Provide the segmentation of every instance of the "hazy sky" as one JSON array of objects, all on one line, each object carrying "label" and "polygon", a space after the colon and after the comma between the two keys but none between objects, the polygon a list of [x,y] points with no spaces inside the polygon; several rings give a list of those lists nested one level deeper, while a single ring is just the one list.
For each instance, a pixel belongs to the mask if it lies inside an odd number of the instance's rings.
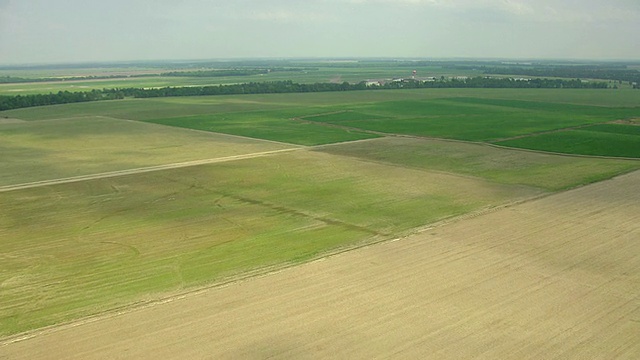
[{"label": "hazy sky", "polygon": [[0,0],[0,64],[130,60],[243,58],[250,57],[407,57],[444,58],[457,57],[505,58],[640,59],[640,0],[224,0]]}]

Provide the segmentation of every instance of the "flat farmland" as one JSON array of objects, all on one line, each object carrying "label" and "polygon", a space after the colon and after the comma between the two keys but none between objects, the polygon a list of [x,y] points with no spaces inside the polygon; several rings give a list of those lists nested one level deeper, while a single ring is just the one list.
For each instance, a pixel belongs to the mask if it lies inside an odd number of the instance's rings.
[{"label": "flat farmland", "polygon": [[[150,76],[76,80],[62,79],[69,76],[97,76],[153,74],[157,75],[176,69],[166,70],[149,68],[145,69],[75,69],[64,71],[52,71],[46,72],[34,70],[13,71],[5,70],[0,70],[0,76],[15,76],[36,79],[40,77],[56,77],[62,80],[57,81],[9,83],[0,83],[0,95],[18,95],[37,94],[64,91],[89,91],[93,89],[100,90],[106,88],[125,88],[129,87],[142,88],[178,86],[203,86],[272,81],[286,81],[290,80],[300,83],[311,83],[340,82],[345,81],[356,83],[369,79],[385,79],[400,76],[409,76],[413,69],[396,67],[392,65],[384,66],[340,66],[315,63],[317,64],[299,64],[300,70],[294,71],[275,71],[267,73],[238,76],[216,76],[200,77],[178,76]],[[414,68],[424,74],[451,76],[451,70],[433,66],[418,66]],[[477,75],[481,72],[469,70],[465,71],[457,70],[457,74],[472,74]],[[313,68],[303,70],[300,66]]]},{"label": "flat farmland", "polygon": [[639,106],[640,96],[637,91],[629,90],[612,91],[608,90],[570,89],[419,89],[417,90],[389,90],[344,92],[244,95],[134,99],[58,105],[19,109],[0,112],[0,116],[29,120],[55,119],[55,118],[98,115],[136,120],[148,120],[192,115],[274,109],[296,107],[308,107],[312,106],[339,110],[342,105],[365,105],[372,106],[379,102],[462,98],[467,100],[471,98],[484,99],[494,102],[503,100],[566,105],[599,106],[605,109],[620,107],[626,108]]},{"label": "flat farmland", "polygon": [[476,210],[540,195],[541,191],[532,187],[495,184],[482,180],[378,164],[332,155],[300,150],[257,158],[19,190],[0,192],[0,236],[3,240],[0,267],[0,330],[6,335],[57,323],[158,297],[167,292],[178,292],[258,268],[299,262],[338,247],[391,238],[423,225]]},{"label": "flat farmland", "polygon": [[[640,116],[640,107],[601,107],[543,102],[472,98],[445,98],[443,99],[412,100],[381,102],[343,107],[344,113],[333,113],[325,115],[302,116],[307,120],[357,129],[375,131],[388,134],[398,134],[482,142],[498,141],[505,138],[528,136],[532,134],[632,118]],[[560,142],[558,147],[562,150]]]},{"label": "flat farmland", "polygon": [[0,123],[0,166],[3,170],[0,174],[0,186],[12,185],[30,182],[141,168],[196,160],[211,159],[294,148],[294,146],[219,134],[191,131],[144,123],[101,117],[84,117],[46,121]]},{"label": "flat farmland", "polygon": [[274,273],[175,298],[148,307],[51,329],[18,341],[7,341],[0,349],[0,354],[13,359],[66,358],[88,359],[109,357],[148,358],[172,358],[176,357],[229,359],[246,358],[449,358],[453,359],[598,358],[637,359],[640,355],[640,251],[638,214],[640,210],[640,171],[617,178],[458,221],[434,227],[406,238],[366,247]]},{"label": "flat farmland", "polygon": [[495,147],[484,144],[400,137],[385,137],[366,141],[329,145],[316,148],[317,151],[399,166],[477,177],[503,184],[515,184],[536,187],[549,191],[565,190],[569,188],[609,178],[613,176],[640,168],[640,162],[633,160],[619,160],[563,156]]},{"label": "flat farmland", "polygon": [[602,156],[629,157],[639,157],[640,151],[640,125],[606,124],[582,127],[565,131],[560,131],[529,136],[495,142],[497,144],[512,147],[579,154]]},{"label": "flat farmland", "polygon": [[[434,90],[194,97],[108,101],[14,110],[0,113],[0,240],[0,358],[35,340],[33,358],[49,356],[39,348],[51,340],[77,345],[70,355],[89,358],[114,352],[111,345],[133,350],[132,356],[176,357],[176,352],[211,357],[326,357],[331,353],[351,357],[372,355],[410,357],[432,353],[464,358],[454,343],[468,344],[469,357],[519,354],[523,339],[533,339],[543,350],[528,348],[528,353],[561,357],[564,344],[545,336],[554,334],[572,344],[612,330],[604,306],[637,292],[635,245],[629,238],[638,234],[637,225],[629,220],[636,212],[639,160],[551,154],[502,146],[503,142],[543,138],[548,135],[577,132],[598,134],[610,149],[636,148],[637,93],[596,91],[438,89]],[[107,325],[94,353],[83,349],[85,339],[46,340],[75,326],[90,333],[99,320],[121,322],[121,335]],[[585,303],[583,315],[593,311],[594,321],[589,323],[565,305],[573,300]],[[184,330],[208,345],[183,349]],[[135,314],[154,316],[135,325],[126,321]],[[551,319],[552,308],[568,313],[565,320]],[[620,351],[636,351],[624,334]],[[580,142],[572,140],[556,151],[565,151]],[[166,315],[144,312],[168,308]],[[218,332],[219,339],[211,340],[209,330]],[[211,300],[211,304],[198,303],[201,296]],[[216,325],[204,330],[204,319]],[[333,263],[346,256],[350,263]],[[183,303],[184,311],[169,307]],[[200,305],[185,305],[188,298]]]},{"label": "flat farmland", "polygon": [[326,112],[328,109],[308,108],[294,108],[289,110],[260,111],[252,112],[226,113],[211,115],[204,115],[163,119],[147,120],[153,123],[200,130],[225,133],[270,140],[279,141],[302,145],[316,145],[374,138],[380,136],[356,130],[347,130],[339,128],[326,126],[316,123],[291,120],[304,114],[314,114],[318,112]]}]

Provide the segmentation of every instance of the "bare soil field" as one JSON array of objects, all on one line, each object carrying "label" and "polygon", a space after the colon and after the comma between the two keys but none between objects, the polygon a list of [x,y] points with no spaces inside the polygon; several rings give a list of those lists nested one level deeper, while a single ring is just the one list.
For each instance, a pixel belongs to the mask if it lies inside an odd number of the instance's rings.
[{"label": "bare soil field", "polygon": [[282,358],[453,358],[521,359],[616,358],[636,359],[640,357],[640,241],[640,171],[610,180],[434,227],[416,235],[339,254],[274,273],[176,297],[146,307],[54,327],[20,338],[6,338],[0,345],[0,359],[205,358],[225,359]]}]

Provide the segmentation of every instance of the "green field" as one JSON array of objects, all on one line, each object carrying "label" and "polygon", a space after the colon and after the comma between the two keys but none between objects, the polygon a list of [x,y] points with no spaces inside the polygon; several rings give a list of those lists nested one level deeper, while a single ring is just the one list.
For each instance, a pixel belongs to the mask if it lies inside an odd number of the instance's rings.
[{"label": "green field", "polygon": [[640,100],[640,92],[631,90],[555,89],[417,89],[415,90],[388,90],[341,92],[219,96],[142,99],[132,99],[28,108],[0,112],[0,117],[12,117],[28,120],[37,120],[86,115],[100,115],[141,120],[223,112],[228,111],[263,110],[271,108],[304,107],[310,106],[331,107],[346,105],[373,105],[380,102],[461,98],[487,99],[493,102],[504,100],[516,100],[541,103],[596,106],[608,108],[615,107],[638,107]]},{"label": "green field", "polygon": [[[557,130],[566,130],[587,125],[602,125],[613,121],[637,118],[640,113],[638,92],[603,90],[561,90],[448,89],[430,90],[365,91],[344,93],[286,94],[125,100],[75,104],[1,112],[0,116],[31,120],[49,119],[62,116],[67,117],[100,115],[126,119],[143,120],[155,123],[307,145],[313,145],[369,138],[376,136],[365,131],[486,142],[496,142],[500,145],[555,152],[593,155],[639,157],[637,138],[628,136],[623,144],[616,144],[616,137],[581,130],[572,133],[570,142],[554,140],[556,135],[545,135],[538,138],[545,141],[514,139]],[[594,152],[573,143],[589,142],[602,143],[601,150]],[[617,127],[619,132],[634,132],[635,126]]]},{"label": "green field", "polygon": [[[496,146],[487,142],[519,147],[518,141],[531,141],[530,149],[586,153],[594,144],[573,149],[580,139],[599,138],[610,151],[630,151],[630,157],[637,157],[638,126],[613,121],[637,117],[640,92],[600,90],[427,89],[412,90],[144,99],[71,104],[0,112],[0,239],[0,337],[163,298],[228,279],[304,261],[341,249],[409,234],[434,222],[598,181],[640,168],[640,161],[555,155]],[[55,184],[56,179],[179,163],[204,159],[227,159],[222,162]],[[7,186],[51,179],[52,183],[18,190]],[[570,140],[541,141],[557,135],[576,135]],[[424,138],[440,137],[473,140],[472,142]]]},{"label": "green field", "polygon": [[365,142],[346,143],[322,147],[319,151],[405,167],[465,175],[477,177],[501,184],[512,184],[536,187],[549,191],[557,191],[597,181],[640,168],[640,162],[636,161],[584,158],[569,157],[500,148],[487,145],[437,140],[386,137]]},{"label": "green field", "polygon": [[303,145],[316,145],[373,138],[378,136],[355,130],[348,130],[325,126],[321,124],[292,120],[292,118],[323,110],[314,108],[295,108],[288,110],[280,110],[274,111],[230,113],[211,115],[204,115],[164,119],[148,120],[152,123],[231,134]]},{"label": "green field", "polygon": [[[307,120],[384,133],[485,142],[555,130],[636,117],[640,115],[640,107],[599,107],[536,102],[457,98],[442,99],[421,101],[417,100],[397,101],[351,106],[344,109],[353,113],[306,117]],[[556,149],[555,151],[574,153],[570,150]],[[640,156],[640,152],[636,152],[635,156]]]},{"label": "green field", "polygon": [[636,158],[640,157],[640,126],[636,125],[627,125],[603,124],[567,131],[555,132],[509,140],[496,142],[496,144],[513,147],[546,151],[586,155]]},{"label": "green field", "polygon": [[[572,154],[632,157],[640,157],[640,138],[634,134],[638,127],[633,125],[605,124],[614,121],[640,117],[640,107],[596,106],[533,101],[456,97],[435,99],[415,99],[353,103],[281,109],[264,112],[220,113],[186,117],[166,118],[147,120],[155,123],[280,141],[304,145],[314,145],[370,138],[376,135],[393,134],[493,143],[505,146]],[[542,133],[577,128],[568,135],[548,134],[537,136]],[[535,134],[540,141],[528,138]],[[600,127],[582,127],[596,124]],[[354,102],[360,96],[353,96]]]},{"label": "green field", "polygon": [[325,154],[299,151],[289,154],[181,169],[0,193],[0,236],[3,240],[0,267],[0,334],[6,335],[60,322],[213,282],[227,276],[262,267],[301,261],[338,247],[397,236],[415,227],[473,210],[539,194],[534,188],[494,184],[481,180],[365,162]]}]

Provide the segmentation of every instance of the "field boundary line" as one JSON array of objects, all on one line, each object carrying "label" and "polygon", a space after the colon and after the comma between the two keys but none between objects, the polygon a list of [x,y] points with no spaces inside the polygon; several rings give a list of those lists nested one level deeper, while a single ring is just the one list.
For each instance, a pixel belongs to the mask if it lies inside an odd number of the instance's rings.
[{"label": "field boundary line", "polygon": [[167,164],[138,168],[78,176],[48,180],[38,181],[12,185],[0,186],[0,192],[6,192],[25,189],[54,185],[71,183],[92,180],[117,177],[159,171],[217,163],[261,157],[280,153],[296,151],[306,149],[301,147],[293,147],[293,148],[274,150],[255,153],[228,156],[224,157],[189,161],[177,163]]}]

